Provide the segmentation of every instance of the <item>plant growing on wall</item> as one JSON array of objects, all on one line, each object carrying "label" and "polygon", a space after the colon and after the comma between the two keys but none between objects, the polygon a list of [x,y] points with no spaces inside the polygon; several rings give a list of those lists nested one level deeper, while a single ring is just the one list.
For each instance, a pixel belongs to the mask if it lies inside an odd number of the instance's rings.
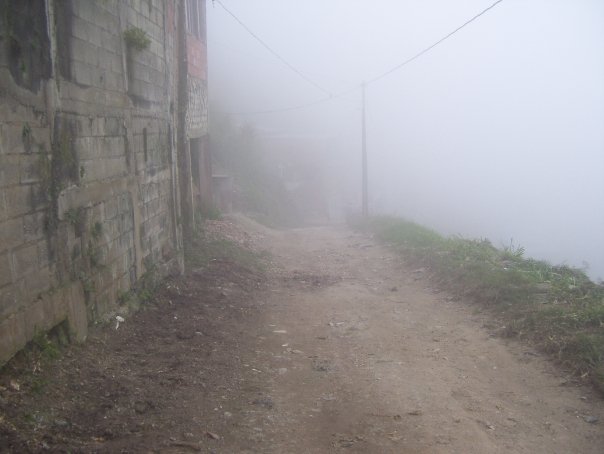
[{"label": "plant growing on wall", "polygon": [[124,39],[129,48],[137,51],[141,51],[146,49],[150,46],[151,41],[146,32],[140,28],[136,27],[132,27],[124,31],[123,34]]}]

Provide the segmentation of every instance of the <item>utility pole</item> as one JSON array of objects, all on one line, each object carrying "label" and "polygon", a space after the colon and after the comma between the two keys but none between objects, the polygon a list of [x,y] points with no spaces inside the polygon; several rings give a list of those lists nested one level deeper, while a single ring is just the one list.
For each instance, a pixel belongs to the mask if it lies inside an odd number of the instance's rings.
[{"label": "utility pole", "polygon": [[364,81],[362,84],[362,214],[363,218],[368,218],[368,184],[367,161],[366,138],[366,84]]}]

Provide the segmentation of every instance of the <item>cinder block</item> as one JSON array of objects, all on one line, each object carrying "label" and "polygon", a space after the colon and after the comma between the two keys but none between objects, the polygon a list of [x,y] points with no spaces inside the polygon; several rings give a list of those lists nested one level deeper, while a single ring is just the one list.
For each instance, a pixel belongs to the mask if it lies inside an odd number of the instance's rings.
[{"label": "cinder block", "polygon": [[[87,41],[93,45],[98,48],[102,48],[102,35],[101,33],[102,29],[94,25],[90,25],[89,28],[88,38]],[[104,14],[101,15],[105,16]]]},{"label": "cinder block", "polygon": [[0,223],[0,251],[5,251],[9,249],[14,248],[22,244],[24,241],[22,222],[22,218],[14,218]]},{"label": "cinder block", "polygon": [[119,40],[122,39],[121,36],[106,30],[101,30],[101,47],[110,51],[114,52],[120,49],[120,44]]},{"label": "cinder block", "polygon": [[37,270],[38,262],[38,244],[31,244],[12,251],[12,261],[13,263],[15,276],[24,276],[32,273]]},{"label": "cinder block", "polygon": [[124,124],[124,119],[120,117],[105,117],[105,130],[107,136],[118,136],[123,141],[122,137],[124,136],[125,132],[123,124]]},{"label": "cinder block", "polygon": [[19,335],[19,317],[15,314],[0,322],[0,365],[5,364],[14,354],[18,349],[25,345],[25,337]]},{"label": "cinder block", "polygon": [[36,183],[40,181],[40,158],[37,153],[35,154],[20,155],[19,166],[17,173],[19,176],[19,182],[22,184]]},{"label": "cinder block", "polygon": [[72,36],[80,40],[84,41],[88,41],[89,37],[89,32],[91,28],[89,21],[84,20],[76,15],[73,15],[71,21],[71,28]]},{"label": "cinder block", "polygon": [[21,303],[21,299],[19,297],[18,290],[15,285],[7,285],[0,288],[0,320],[10,316],[18,311]]},{"label": "cinder block", "polygon": [[118,201],[114,198],[113,198],[106,200],[104,203],[104,215],[107,220],[113,219],[117,216],[118,210]]},{"label": "cinder block", "polygon": [[[7,252],[0,254],[0,287],[6,286],[12,282],[11,255]],[[1,287],[0,289],[0,293],[2,293],[9,290],[4,290]]]},{"label": "cinder block", "polygon": [[23,129],[25,122],[24,124],[18,126],[14,124],[3,124],[1,130],[0,141],[2,141],[2,148],[5,154],[19,154],[25,151],[23,140]]},{"label": "cinder block", "polygon": [[[50,251],[48,245],[46,241],[40,241],[37,243],[38,247],[38,259],[39,273],[45,273],[49,275],[50,271],[46,269],[50,266]],[[50,284],[50,281],[47,282]]]},{"label": "cinder block", "polygon": [[3,191],[5,199],[7,214],[11,218],[23,215],[34,211],[32,205],[35,195],[33,192],[34,188],[30,185],[21,185],[7,188]]},{"label": "cinder block", "polygon": [[105,76],[105,85],[107,90],[112,90],[118,92],[124,92],[125,90],[124,77],[120,74],[112,70],[110,71],[106,71]]},{"label": "cinder block", "polygon": [[23,241],[27,242],[39,240],[44,238],[44,231],[47,213],[43,212],[37,212],[32,214],[24,216],[22,219],[23,221]]},{"label": "cinder block", "polygon": [[75,152],[81,160],[90,160],[98,158],[98,152],[95,139],[92,137],[79,137],[74,139],[73,143]]},{"label": "cinder block", "polygon": [[84,170],[84,176],[82,180],[87,183],[95,181],[100,181],[104,179],[105,175],[105,161],[98,159],[92,160],[81,160],[80,163]]},{"label": "cinder block", "polygon": [[53,327],[54,315],[51,309],[44,299],[36,299],[25,309],[27,322],[24,327],[26,339],[32,339],[38,331],[45,331]]},{"label": "cinder block", "polygon": [[0,155],[0,188],[18,184],[19,182],[19,177],[20,155]]},{"label": "cinder block", "polygon": [[116,157],[123,158],[125,155],[125,151],[124,138],[119,136],[109,136],[103,138],[102,144],[101,146],[103,150],[103,155],[109,157]]},{"label": "cinder block", "polygon": [[6,198],[4,192],[5,191],[0,191],[0,221],[2,221],[8,219],[8,210],[6,202]]},{"label": "cinder block", "polygon": [[89,64],[82,62],[74,61],[72,65],[72,75],[75,81],[80,84],[90,86],[94,85],[95,78],[94,75],[94,70]]}]

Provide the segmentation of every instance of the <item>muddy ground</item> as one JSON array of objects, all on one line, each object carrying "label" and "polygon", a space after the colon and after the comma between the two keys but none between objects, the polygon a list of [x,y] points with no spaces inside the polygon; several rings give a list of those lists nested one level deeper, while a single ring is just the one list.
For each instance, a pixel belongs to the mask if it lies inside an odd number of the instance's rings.
[{"label": "muddy ground", "polygon": [[115,328],[115,323],[93,329],[88,343],[63,349],[59,359],[38,361],[22,355],[0,374],[0,452],[315,453],[604,453],[604,403],[593,391],[554,366],[529,347],[493,336],[499,327],[469,302],[455,300],[431,287],[428,270],[416,269],[368,238],[341,227],[320,227],[282,231],[269,230],[241,217],[212,224],[211,229],[256,250],[271,252],[265,272],[224,258],[164,284],[155,299]]}]

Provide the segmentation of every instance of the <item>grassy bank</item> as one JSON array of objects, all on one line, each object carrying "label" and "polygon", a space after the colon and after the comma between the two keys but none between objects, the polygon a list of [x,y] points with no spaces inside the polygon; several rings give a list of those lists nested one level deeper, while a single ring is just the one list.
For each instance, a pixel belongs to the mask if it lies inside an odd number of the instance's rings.
[{"label": "grassy bank", "polygon": [[389,217],[377,217],[361,222],[355,222],[355,227],[374,234],[377,238],[398,250],[406,261],[414,266],[426,267],[439,286],[458,297],[467,298],[490,309],[501,322],[501,336],[516,337],[529,341],[538,349],[551,355],[573,373],[592,380],[600,390],[604,392],[604,286],[591,281],[583,271],[563,265],[555,266],[543,261],[525,258],[523,248],[511,246],[498,249],[487,240],[474,240],[457,237],[444,237],[431,230],[411,222]]}]

